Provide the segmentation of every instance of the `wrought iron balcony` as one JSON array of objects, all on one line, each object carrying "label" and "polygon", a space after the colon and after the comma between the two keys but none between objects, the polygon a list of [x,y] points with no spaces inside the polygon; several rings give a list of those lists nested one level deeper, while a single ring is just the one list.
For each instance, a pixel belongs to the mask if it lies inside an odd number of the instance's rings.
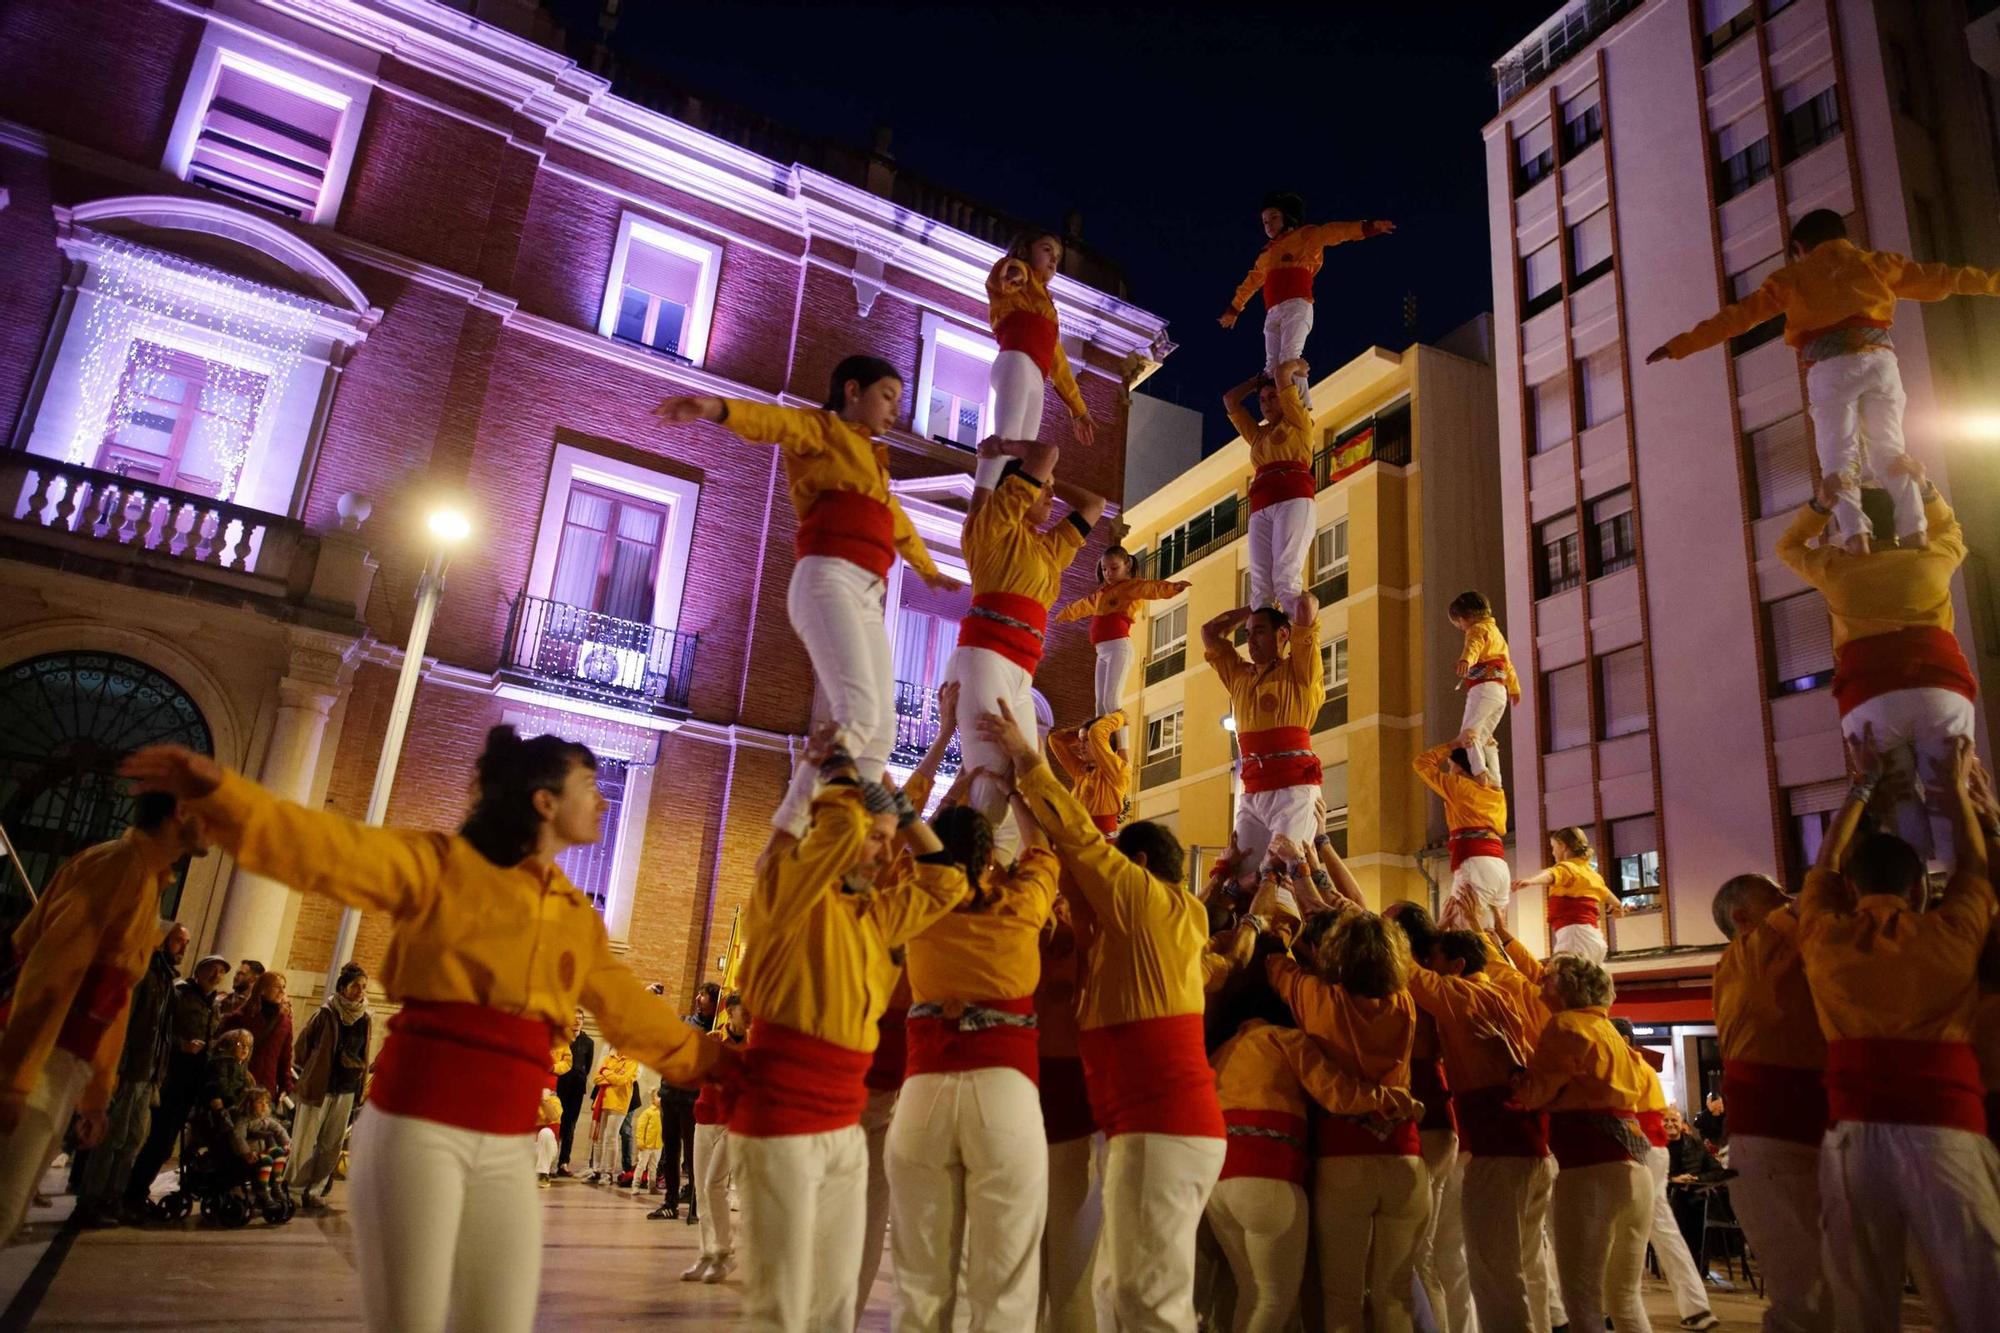
[{"label": "wrought iron balcony", "polygon": [[541,690],[665,717],[686,718],[698,635],[621,619],[591,610],[523,593],[513,602],[502,674]]},{"label": "wrought iron balcony", "polygon": [[[899,767],[911,767],[920,761],[935,739],[943,723],[938,704],[937,691],[925,685],[900,680],[895,683],[896,734],[888,762]],[[956,774],[961,761],[960,739],[954,736],[947,749],[938,774],[942,777]]]}]

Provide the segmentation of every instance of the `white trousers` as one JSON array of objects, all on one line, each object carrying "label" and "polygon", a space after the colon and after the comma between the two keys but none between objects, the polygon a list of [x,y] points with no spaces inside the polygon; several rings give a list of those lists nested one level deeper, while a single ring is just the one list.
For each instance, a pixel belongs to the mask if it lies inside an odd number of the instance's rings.
[{"label": "white trousers", "polygon": [[629,1188],[632,1193],[638,1192],[642,1179],[649,1182],[657,1167],[661,1156],[661,1149],[655,1148],[635,1150],[635,1159],[631,1183]]},{"label": "white trousers", "polygon": [[625,1111],[614,1112],[607,1110],[593,1122],[590,1158],[590,1171],[614,1180],[622,1173],[622,1152],[619,1139],[619,1127],[625,1116]]},{"label": "white trousers", "polygon": [[1824,1263],[1838,1328],[1863,1333],[1899,1326],[1902,1278],[1912,1254],[1931,1281],[1924,1295],[1942,1324],[1961,1331],[1984,1327],[2000,1308],[2000,1154],[1986,1137],[1961,1129],[1848,1121],[1829,1129],[1821,1151],[1820,1178],[1825,1240]]},{"label": "white trousers", "polygon": [[44,1175],[60,1149],[77,1104],[91,1078],[91,1066],[65,1050],[52,1049],[23,1105],[19,1122],[12,1131],[0,1136],[0,1247],[11,1241],[19,1228]]},{"label": "white trousers", "polygon": [[856,1322],[868,1301],[878,1274],[891,1212],[891,1190],[886,1168],[886,1140],[899,1095],[897,1090],[869,1089],[860,1122],[867,1153],[866,1203],[856,1301]]},{"label": "white trousers", "polygon": [[1253,609],[1275,606],[1289,614],[1305,585],[1305,564],[1314,533],[1314,510],[1311,498],[1300,497],[1265,506],[1251,513],[1249,520],[1249,543],[1250,605]]},{"label": "white trousers", "polygon": [[486,1134],[385,1112],[366,1105],[353,1132],[349,1200],[353,1220],[354,1256],[367,1328],[374,1333],[442,1333],[446,1328],[529,1331],[535,1319],[541,1262],[541,1211],[536,1197],[534,1136]]},{"label": "white trousers", "polygon": [[1739,1174],[1728,1186],[1731,1206],[1763,1276],[1769,1305],[1763,1319],[1763,1333],[1826,1333],[1833,1325],[1824,1272],[1819,1148],[1786,1140],[1737,1133],[1729,1139],[1729,1166]]},{"label": "white trousers", "polygon": [[[1045,381],[1039,367],[1025,352],[1008,350],[997,354],[989,372],[989,384],[994,397],[994,419],[990,433],[1007,440],[1034,440],[1039,437],[1045,403]],[[975,465],[975,485],[982,490],[996,487],[1008,460],[1004,457],[980,458]]]},{"label": "white trousers", "polygon": [[1600,966],[1604,963],[1608,953],[1608,941],[1600,927],[1584,924],[1573,924],[1560,927],[1553,934],[1552,953],[1567,953],[1579,955]]},{"label": "white trousers", "polygon": [[1304,1188],[1288,1181],[1249,1176],[1218,1180],[1209,1197],[1205,1213],[1211,1231],[1230,1268],[1236,1286],[1231,1333],[1288,1333],[1297,1315],[1309,1241],[1309,1211]]},{"label": "white trousers", "polygon": [[550,1176],[555,1170],[560,1149],[557,1128],[549,1126],[540,1126],[536,1133],[536,1171],[539,1176]]},{"label": "white trousers", "polygon": [[1709,1303],[1701,1274],[1672,1210],[1667,1191],[1671,1154],[1666,1147],[1653,1146],[1648,1155],[1647,1168],[1652,1181],[1652,1209],[1649,1239],[1675,1303],[1677,1313],[1683,1320],[1707,1311]]},{"label": "white trousers", "polygon": [[853,756],[863,779],[879,781],[895,736],[896,724],[893,664],[884,621],[884,581],[852,562],[834,557],[807,555],[797,560],[787,593],[788,618],[808,652],[817,684],[825,697],[841,745]]},{"label": "white trousers", "polygon": [[1109,1324],[1108,1311],[1100,1318],[1095,1259],[1101,1226],[1106,1142],[1099,1133],[1047,1145],[1048,1195],[1046,1224],[1042,1243],[1044,1300],[1040,1327],[1047,1333],[1090,1333]]},{"label": "white trousers", "polygon": [[1550,1333],[1550,1293],[1541,1254],[1556,1170],[1553,1158],[1471,1156],[1464,1165],[1460,1210],[1472,1297],[1480,1327],[1490,1333]]},{"label": "white trousers", "polygon": [[731,1135],[730,1154],[742,1209],[745,1292],[741,1327],[761,1333],[852,1333],[866,1208],[867,1152],[864,1134],[858,1125],[821,1133],[766,1137]]},{"label": "white trousers", "polygon": [[1120,1333],[1184,1333],[1195,1326],[1193,1291],[1197,1229],[1225,1158],[1226,1144],[1221,1138],[1128,1133],[1110,1137],[1107,1150],[1100,1246],[1107,1260],[1113,1326]]},{"label": "white trousers", "polygon": [[1094,704],[1096,714],[1101,716],[1120,709],[1125,685],[1135,658],[1135,649],[1130,637],[1102,641],[1095,645]]},{"label": "white trousers", "polygon": [[1910,794],[1896,805],[1896,832],[1931,861],[1950,863],[1953,849],[1949,820],[1928,810],[1923,798],[1925,776],[1952,752],[1956,738],[1974,738],[1974,702],[1953,691],[1937,688],[1912,688],[1880,694],[1855,706],[1840,722],[1844,736],[1857,739],[1871,729],[1876,746],[1885,757],[1884,783]]},{"label": "white trousers", "polygon": [[1505,908],[1511,898],[1512,878],[1509,866],[1502,857],[1473,856],[1465,859],[1452,873],[1452,888],[1441,911],[1441,922],[1445,927],[1483,931],[1489,926],[1491,909]]},{"label": "white trousers", "polygon": [[1834,506],[1833,524],[1838,540],[1871,530],[1859,503],[1859,485],[1865,468],[1870,482],[1888,492],[1894,505],[1898,538],[1926,532],[1921,495],[1916,481],[1893,467],[1906,454],[1902,422],[1905,399],[1897,358],[1891,351],[1877,350],[1836,357],[1815,363],[1807,371],[1805,386],[1821,474],[1841,477],[1846,482]]},{"label": "white trousers", "polygon": [[1650,1333],[1651,1325],[1641,1296],[1647,1243],[1653,1220],[1653,1186],[1647,1166],[1628,1161],[1560,1170],[1552,1190],[1551,1220],[1564,1304],[1572,1328],[1598,1330],[1609,1316],[1618,1332]]},{"label": "white trousers", "polygon": [[734,1224],[729,1202],[730,1140],[725,1124],[696,1124],[694,1132],[693,1155],[696,1180],[696,1197],[700,1201],[698,1231],[702,1257],[725,1258],[732,1253]]},{"label": "white trousers", "polygon": [[1495,734],[1508,706],[1506,686],[1499,681],[1480,681],[1466,687],[1461,730],[1471,733],[1471,739],[1465,747],[1468,765],[1473,776],[1478,778],[1490,773],[1497,780],[1502,778]]},{"label": "white trousers", "polygon": [[1421,1131],[1420,1138],[1430,1193],[1429,1213],[1414,1254],[1414,1291],[1416,1326],[1427,1333],[1457,1333],[1468,1327],[1471,1316],[1470,1288],[1466,1270],[1460,1203],[1462,1172],[1457,1135],[1450,1129]]},{"label": "white trousers", "polygon": [[1260,870],[1272,838],[1286,836],[1302,849],[1309,846],[1317,831],[1317,803],[1321,790],[1314,785],[1297,785],[1260,792],[1246,792],[1239,802],[1234,827],[1236,841],[1245,853],[1238,874],[1254,876]]},{"label": "white trousers", "polygon": [[[1023,732],[1033,736],[1036,718],[1032,676],[1019,665],[991,649],[961,646],[955,648],[947,665],[947,677],[960,685],[957,718],[963,765],[1002,774],[1011,773],[1011,764],[1002,748],[978,735],[976,721],[983,714],[997,714],[1003,700]],[[1009,818],[1008,779],[983,775],[974,779],[968,800],[991,820],[996,834],[996,851],[1010,838],[1006,851],[1018,845],[1018,834]]]},{"label": "white trousers", "polygon": [[950,1333],[961,1271],[972,1332],[1029,1329],[1036,1320],[1039,1303],[1039,1245],[1048,1203],[1047,1154],[1039,1096],[1035,1084],[1016,1069],[991,1068],[952,1073],[917,1074],[904,1081],[885,1145],[896,1287],[895,1328]]},{"label": "white trousers", "polygon": [[[1282,301],[1267,310],[1264,322],[1264,333],[1266,357],[1265,374],[1274,375],[1277,367],[1286,361],[1300,357],[1313,324],[1314,303],[1305,297],[1293,297]],[[1306,409],[1312,410],[1307,376],[1300,376],[1297,380],[1299,394]]]},{"label": "white trousers", "polygon": [[[1375,1333],[1408,1333],[1413,1327],[1412,1286],[1417,1245],[1429,1217],[1430,1177],[1420,1156],[1379,1154],[1323,1157],[1315,1164],[1313,1203],[1317,1251],[1328,1333],[1359,1333],[1371,1326]],[[1364,1323],[1364,1306],[1372,1311],[1372,1325]]]},{"label": "white trousers", "polygon": [[353,1107],[354,1093],[329,1095],[318,1102],[299,1104],[292,1136],[293,1161],[287,1173],[289,1186],[302,1195],[330,1180],[337,1165],[339,1152]]}]

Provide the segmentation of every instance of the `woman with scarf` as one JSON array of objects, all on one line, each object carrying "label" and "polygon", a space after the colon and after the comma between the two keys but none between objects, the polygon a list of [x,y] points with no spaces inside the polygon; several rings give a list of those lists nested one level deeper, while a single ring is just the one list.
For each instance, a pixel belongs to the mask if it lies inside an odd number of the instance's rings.
[{"label": "woman with scarf", "polygon": [[297,1109],[292,1136],[293,1160],[289,1175],[305,1204],[323,1203],[330,1190],[341,1143],[354,1105],[364,1086],[371,1030],[365,969],[351,962],[342,967],[334,990],[306,1022],[296,1045],[295,1060],[299,1073],[294,1093]]}]

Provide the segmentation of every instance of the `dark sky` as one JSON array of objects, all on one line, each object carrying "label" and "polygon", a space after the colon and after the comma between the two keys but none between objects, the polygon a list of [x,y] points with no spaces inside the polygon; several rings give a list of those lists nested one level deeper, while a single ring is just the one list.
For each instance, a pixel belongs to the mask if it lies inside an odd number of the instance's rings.
[{"label": "dark sky", "polygon": [[1305,195],[1311,219],[1386,217],[1399,223],[1398,234],[1332,250],[1317,285],[1317,323],[1306,351],[1317,372],[1328,372],[1372,343],[1402,347],[1404,294],[1416,294],[1419,339],[1437,338],[1492,304],[1481,130],[1495,112],[1489,64],[1560,7],[1561,0],[1301,5],[1280,12],[1246,4],[1108,6],[999,3],[957,6],[627,2],[613,44],[628,61],[653,65],[672,80],[745,105],[816,134],[866,146],[877,123],[892,125],[898,163],[1004,211],[1057,226],[1071,207],[1082,211],[1085,240],[1124,266],[1131,300],[1166,317],[1180,348],[1143,390],[1203,410],[1209,448],[1228,438],[1218,396],[1261,363],[1261,300],[1227,333],[1214,323],[1262,243],[1257,214],[1265,192],[1286,187]]}]

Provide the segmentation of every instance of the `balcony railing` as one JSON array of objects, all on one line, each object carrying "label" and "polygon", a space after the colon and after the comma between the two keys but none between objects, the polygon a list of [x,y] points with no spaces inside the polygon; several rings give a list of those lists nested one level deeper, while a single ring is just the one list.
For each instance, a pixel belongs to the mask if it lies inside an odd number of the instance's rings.
[{"label": "balcony railing", "polygon": [[194,493],[137,481],[121,475],[25,453],[0,453],[0,515],[20,524],[89,544],[147,554],[174,564],[247,575],[289,586],[302,556],[304,526],[292,520]]},{"label": "balcony railing", "polygon": [[1325,699],[1311,729],[1315,733],[1346,725],[1349,716],[1347,685],[1343,683],[1329,688]]},{"label": "balcony railing", "polygon": [[1493,76],[1501,109],[1523,92],[1541,82],[1640,4],[1641,0],[1577,0],[1493,65]]},{"label": "balcony railing", "polygon": [[1181,773],[1181,752],[1175,751],[1172,755],[1148,760],[1141,768],[1139,785],[1142,790],[1164,783],[1179,780]]},{"label": "balcony railing", "polygon": [[1151,658],[1145,663],[1144,680],[1147,686],[1154,685],[1181,673],[1185,669],[1187,644],[1183,641],[1178,645]]},{"label": "balcony railing", "polygon": [[524,593],[513,604],[502,672],[542,690],[666,717],[686,717],[698,635],[630,621]]},{"label": "balcony railing", "polygon": [[[934,742],[942,724],[937,691],[925,685],[900,680],[895,683],[896,734],[888,761],[899,767],[915,766]],[[960,740],[955,735],[947,748],[939,776],[948,776],[957,773],[961,758]]]}]

